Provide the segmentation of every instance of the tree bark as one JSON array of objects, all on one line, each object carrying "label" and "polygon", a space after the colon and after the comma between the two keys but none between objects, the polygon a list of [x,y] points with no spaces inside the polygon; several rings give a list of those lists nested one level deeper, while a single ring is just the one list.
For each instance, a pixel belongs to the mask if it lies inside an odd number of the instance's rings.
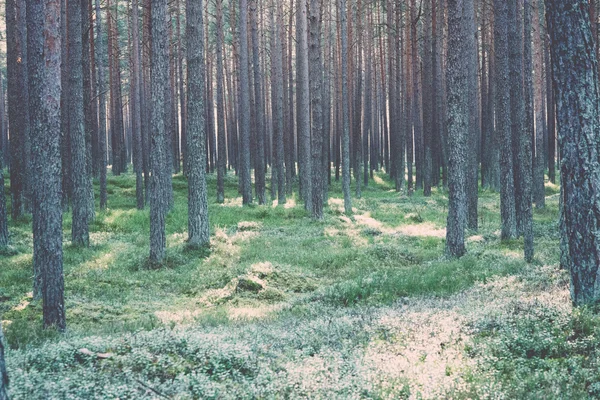
[{"label": "tree bark", "polygon": [[600,165],[598,161],[600,151],[597,133],[600,128],[600,119],[598,77],[598,66],[589,18],[587,0],[546,0],[547,19],[552,55],[553,84],[556,89],[557,121],[561,159],[561,171],[562,199],[564,206],[564,235],[568,242],[567,253],[571,277],[571,297],[576,306],[596,302],[600,296],[600,278],[598,273],[600,254],[600,238],[595,234],[600,228]]},{"label": "tree bark", "polygon": [[252,193],[250,169],[250,126],[251,122],[250,105],[250,96],[249,75],[248,64],[249,66],[248,45],[248,0],[240,0],[240,16],[239,20],[240,42],[239,76],[240,90],[240,113],[241,159],[241,186],[244,206],[252,203]]},{"label": "tree bark", "polygon": [[69,49],[68,54],[69,76],[68,101],[69,107],[69,133],[71,148],[71,158],[73,191],[72,238],[73,245],[89,247],[89,217],[93,206],[90,202],[90,188],[91,182],[87,172],[87,159],[84,117],[82,50],[82,38],[81,1],[76,0],[68,2],[68,19],[67,26],[69,38]]},{"label": "tree bark", "polygon": [[263,116],[264,112],[263,101],[261,67],[259,49],[258,27],[257,6],[257,0],[250,0],[251,28],[251,32],[253,51],[254,92],[255,94],[255,115],[256,137],[255,183],[255,188],[257,200],[260,205],[265,204],[265,155],[265,145],[264,141],[265,135],[265,128],[263,122]]},{"label": "tree bark", "polygon": [[350,144],[349,123],[348,74],[348,42],[347,25],[348,27],[346,8],[346,0],[338,0],[338,6],[341,28],[341,58],[342,80],[342,126],[342,186],[344,198],[344,208],[346,214],[352,214],[352,203],[350,195]]},{"label": "tree bark", "polygon": [[168,163],[167,153],[170,148],[166,128],[166,117],[165,96],[168,84],[169,71],[168,62],[167,0],[152,0],[151,17],[151,27],[152,49],[151,56],[152,60],[151,67],[152,106],[150,162],[151,180],[150,211],[150,264],[158,266],[164,261],[166,244],[165,219],[169,207],[167,189],[168,181],[166,175],[171,173],[171,167]]},{"label": "tree bark", "polygon": [[299,149],[299,159],[298,159],[300,178],[300,193],[306,210],[312,210],[312,199],[311,144],[310,98],[309,81],[308,46],[307,5],[307,0],[297,0],[297,11],[296,33],[297,37],[296,60],[296,67],[297,79],[296,88],[297,126]]},{"label": "tree bark", "polygon": [[508,53],[508,3],[504,0],[494,0],[494,20],[495,74],[495,100],[496,134],[499,142],[500,154],[500,176],[501,196],[500,207],[502,228],[500,237],[504,240],[517,238],[515,196],[513,166],[512,147],[510,101],[509,64]]},{"label": "tree bark", "polygon": [[223,0],[216,0],[216,51],[217,73],[217,114],[218,136],[218,156],[217,179],[217,200],[220,204],[224,202],[224,181],[227,165],[227,149],[225,125],[224,83],[223,47],[224,43],[223,26]]},{"label": "tree bark", "polygon": [[134,144],[133,149],[133,156],[134,170],[136,177],[136,204],[138,209],[143,209],[145,205],[143,173],[143,159],[142,142],[141,119],[141,98],[140,69],[139,28],[139,11],[138,0],[132,0],[132,50],[131,88],[132,128],[133,140]]},{"label": "tree bark", "polygon": [[188,69],[187,74],[188,78],[187,115],[187,153],[190,158],[188,174],[188,245],[195,248],[207,245],[210,239],[209,228],[207,191],[206,184],[206,149],[204,117],[204,84],[205,80],[204,61],[204,27],[202,14],[203,10],[202,0],[188,0],[186,6],[186,36]]},{"label": "tree bark", "polygon": [[95,15],[97,37],[95,49],[96,51],[96,65],[98,80],[99,116],[98,141],[99,174],[100,196],[100,209],[106,209],[107,203],[107,182],[106,169],[107,165],[106,126],[106,70],[106,57],[104,51],[104,44],[103,40],[101,12],[99,0],[95,0],[95,7],[96,17]]},{"label": "tree bark", "polygon": [[[43,323],[45,328],[54,327],[61,331],[65,330],[66,323],[65,318],[62,238],[62,215],[60,142],[61,128],[60,103],[61,83],[60,79],[61,53],[61,9],[60,0],[32,0],[27,2],[28,14],[27,24],[29,31],[28,43],[31,65],[29,80],[30,102],[30,109],[34,111],[31,116],[33,152],[32,164],[35,178],[33,190],[34,271],[41,271],[41,284],[43,311]],[[79,11],[74,19],[79,16],[79,29],[81,29],[81,15]],[[81,164],[81,171],[85,178],[85,164]],[[87,224],[87,215],[83,213],[82,218]],[[81,58],[81,47],[78,54]]]},{"label": "tree bark", "polygon": [[446,254],[451,257],[460,257],[465,254],[465,230],[467,219],[467,193],[468,143],[470,111],[469,84],[469,69],[468,64],[471,48],[465,36],[471,33],[469,29],[469,13],[472,9],[473,0],[448,0],[448,47],[447,70],[448,134],[448,150],[449,154],[448,173],[449,196],[446,244]]},{"label": "tree bark", "polygon": [[309,69],[310,91],[310,107],[312,114],[312,139],[310,144],[311,152],[312,207],[311,212],[314,219],[319,220],[323,219],[323,182],[322,157],[324,136],[323,123],[323,106],[322,97],[323,75],[323,65],[321,57],[321,24],[322,0],[310,0],[309,27]]}]

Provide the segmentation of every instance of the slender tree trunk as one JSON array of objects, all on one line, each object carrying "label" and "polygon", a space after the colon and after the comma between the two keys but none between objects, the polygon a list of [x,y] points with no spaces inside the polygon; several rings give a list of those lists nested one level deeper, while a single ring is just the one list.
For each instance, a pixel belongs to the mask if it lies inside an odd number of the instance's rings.
[{"label": "slender tree trunk", "polygon": [[310,144],[311,152],[312,207],[311,212],[314,219],[323,220],[323,180],[322,159],[323,143],[324,139],[322,89],[323,83],[323,64],[321,58],[321,13],[323,4],[321,0],[310,0],[309,27],[309,46],[308,50],[309,60],[310,100],[310,108],[312,112],[312,139]]},{"label": "slender tree trunk", "polygon": [[188,91],[187,152],[190,158],[188,177],[188,245],[194,247],[206,246],[210,238],[209,228],[208,207],[206,180],[206,157],[204,115],[204,83],[205,79],[204,62],[204,44],[203,9],[202,0],[187,0],[186,9],[186,34],[188,69],[187,73],[188,79]]},{"label": "slender tree trunk", "polygon": [[98,79],[99,115],[99,125],[98,146],[99,152],[98,156],[99,160],[100,209],[106,209],[107,203],[107,178],[106,174],[107,160],[107,152],[106,139],[107,135],[106,124],[106,94],[107,90],[106,85],[106,57],[104,51],[104,44],[103,40],[101,12],[99,0],[95,0],[95,10],[96,14],[95,19],[97,37],[95,49],[96,51],[96,67]]},{"label": "slender tree trunk", "polygon": [[138,209],[143,209],[145,205],[143,177],[142,133],[141,128],[141,107],[140,62],[139,57],[140,53],[139,44],[139,11],[138,0],[132,0],[132,50],[131,87],[132,128],[134,141],[133,152],[134,171],[136,176],[136,204]]},{"label": "slender tree trunk", "polygon": [[[509,38],[510,48],[509,59],[511,66],[510,77],[512,138],[515,182],[515,195],[517,230],[518,234],[523,234],[525,239],[525,258],[529,263],[533,257],[533,238],[531,192],[531,176],[532,172],[531,153],[532,137],[527,128],[525,91],[527,84],[523,85],[524,79],[524,42],[523,38],[524,26],[523,12],[520,0],[509,0]],[[530,80],[530,71],[527,76]]]},{"label": "slender tree trunk", "polygon": [[94,220],[95,216],[94,202],[93,175],[92,144],[93,132],[97,119],[92,106],[94,99],[92,95],[92,74],[90,45],[91,39],[91,15],[89,12],[89,0],[77,0],[81,2],[82,42],[82,61],[83,83],[83,98],[84,124],[85,145],[86,167],[86,172],[88,183],[86,184],[88,200],[88,217],[90,222]]},{"label": "slender tree trunk", "polygon": [[297,14],[296,33],[297,37],[296,62],[297,83],[296,88],[297,126],[299,149],[300,189],[300,193],[306,210],[312,210],[312,205],[311,134],[309,77],[308,50],[307,0],[297,0]]},{"label": "slender tree trunk", "polygon": [[475,232],[478,228],[478,192],[479,152],[480,139],[478,77],[478,63],[477,30],[475,19],[474,1],[469,1],[464,5],[469,8],[465,10],[467,19],[465,24],[467,24],[464,39],[471,50],[467,53],[467,66],[469,73],[468,83],[469,87],[469,103],[470,111],[468,144],[467,157],[468,161],[467,172],[467,227]]},{"label": "slender tree trunk", "polygon": [[348,75],[348,37],[347,30],[348,24],[346,10],[346,0],[338,0],[338,5],[341,28],[341,58],[342,80],[342,122],[343,126],[342,135],[342,186],[344,197],[344,208],[346,214],[352,214],[352,204],[350,194],[350,147],[349,122]]},{"label": "slender tree trunk", "polygon": [[516,238],[517,234],[516,223],[515,195],[512,150],[510,99],[509,64],[508,53],[509,49],[508,42],[508,3],[504,0],[494,0],[494,20],[495,74],[495,100],[496,134],[499,141],[500,155],[500,175],[501,197],[500,205],[502,229],[501,236],[503,240]]},{"label": "slender tree trunk", "polygon": [[[62,240],[62,226],[60,138],[61,130],[60,103],[61,81],[56,78],[60,76],[61,56],[61,9],[60,0],[29,0],[27,4],[28,12],[27,26],[29,31],[28,44],[31,65],[29,82],[31,117],[33,127],[32,132],[33,153],[32,164],[36,173],[33,187],[34,271],[41,271],[43,315],[44,328],[54,327],[61,331],[65,330],[64,286]],[[81,13],[78,8],[73,17],[79,24],[79,36],[73,36],[74,40],[81,39]],[[81,166],[81,171],[85,177],[85,162]],[[82,214],[81,218],[87,223],[87,214]],[[80,122],[83,135],[83,117]],[[74,1],[75,5],[81,6],[80,1]],[[81,58],[81,47],[77,53]],[[84,106],[80,103],[81,112]],[[85,151],[84,142],[81,148]]]},{"label": "slender tree trunk", "polygon": [[255,105],[256,147],[255,174],[255,179],[256,195],[259,205],[265,204],[265,156],[264,158],[265,150],[264,138],[265,136],[265,128],[263,122],[263,116],[264,112],[263,101],[261,68],[259,48],[257,7],[257,0],[250,0],[251,32],[253,51],[253,61]]},{"label": "slender tree trunk", "polygon": [[534,65],[533,69],[535,74],[534,83],[535,90],[534,94],[535,130],[534,149],[535,151],[533,173],[533,196],[537,208],[545,208],[545,179],[544,175],[545,163],[545,153],[544,138],[546,129],[545,116],[545,107],[544,96],[546,83],[544,77],[544,25],[541,23],[542,19],[540,15],[543,11],[544,4],[540,0],[534,0],[533,8],[533,29],[532,29],[534,48]]},{"label": "slender tree trunk", "polygon": [[284,109],[285,103],[283,98],[287,95],[284,91],[283,58],[283,45],[285,38],[283,31],[283,9],[281,2],[277,2],[277,23],[272,25],[278,29],[273,34],[271,44],[272,66],[272,97],[273,119],[275,142],[275,168],[277,172],[278,206],[286,203],[286,185],[292,184],[287,178],[285,162],[284,113]]},{"label": "slender tree trunk", "polygon": [[151,181],[150,210],[150,264],[159,265],[164,261],[166,244],[165,223],[166,214],[169,208],[168,197],[168,181],[166,175],[171,173],[167,155],[169,150],[169,146],[166,118],[165,97],[168,85],[169,70],[168,61],[167,0],[152,0],[151,16],[152,58],[151,68],[152,108],[150,161]]},{"label": "slender tree trunk", "polygon": [[25,4],[22,0],[6,0],[6,10],[7,60],[7,73],[8,115],[10,131],[10,146],[11,152],[10,165],[11,214],[14,221],[25,214],[26,201],[26,186],[28,159],[26,148],[29,132],[28,94],[27,81],[26,46],[26,24],[23,19]]},{"label": "slender tree trunk", "polygon": [[248,205],[252,203],[252,193],[250,169],[250,126],[251,122],[250,105],[250,96],[249,75],[248,64],[249,66],[248,45],[248,4],[247,0],[240,0],[240,17],[239,21],[240,39],[240,58],[239,62],[240,90],[240,120],[241,142],[241,175],[243,204]]},{"label": "slender tree trunk", "polygon": [[87,173],[87,157],[85,137],[83,83],[82,52],[82,38],[81,1],[68,1],[68,17],[69,49],[68,53],[69,75],[69,92],[68,96],[69,112],[69,135],[71,143],[71,157],[73,188],[72,243],[77,246],[89,246],[89,218],[91,205],[89,193],[91,182]]},{"label": "slender tree trunk", "polygon": [[469,79],[469,68],[468,64],[471,48],[469,42],[464,37],[469,34],[469,12],[473,10],[473,0],[448,0],[448,55],[447,62],[448,142],[449,160],[448,169],[449,198],[446,243],[446,254],[451,257],[460,257],[466,252],[465,245],[465,230],[467,219],[467,178],[468,158],[467,154],[470,116]]},{"label": "slender tree trunk", "polygon": [[435,4],[431,4],[433,0],[424,0],[424,40],[422,77],[423,103],[423,141],[424,147],[423,174],[423,192],[424,196],[431,196],[432,176],[432,149],[433,127],[433,84],[432,48],[433,22],[433,9],[435,9]]},{"label": "slender tree trunk", "polygon": [[224,83],[223,47],[224,43],[223,28],[223,0],[216,0],[216,51],[217,73],[217,113],[218,135],[218,157],[217,180],[217,200],[220,204],[224,202],[224,181],[227,165],[227,149],[225,125]]}]

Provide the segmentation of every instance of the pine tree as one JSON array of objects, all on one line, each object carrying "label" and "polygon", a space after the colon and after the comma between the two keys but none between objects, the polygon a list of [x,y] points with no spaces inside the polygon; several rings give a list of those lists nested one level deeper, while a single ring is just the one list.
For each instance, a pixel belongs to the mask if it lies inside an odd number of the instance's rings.
[{"label": "pine tree", "polygon": [[[30,109],[34,111],[31,116],[32,126],[36,127],[32,131],[32,165],[36,172],[33,188],[34,271],[41,271],[41,284],[44,328],[55,327],[63,332],[66,324],[65,317],[62,239],[62,217],[60,139],[61,131],[60,103],[61,81],[56,78],[60,76],[61,56],[61,34],[60,30],[61,12],[60,0],[27,0],[28,14],[27,25],[29,33],[28,43],[31,65],[29,80],[30,102]],[[79,11],[79,29],[81,29],[81,15]],[[87,213],[82,217],[87,222]],[[85,174],[85,163],[81,170]]]},{"label": "pine tree", "polygon": [[342,99],[341,97],[342,106],[342,186],[344,198],[344,208],[346,214],[352,214],[352,204],[350,194],[350,143],[349,122],[348,75],[348,42],[347,25],[348,27],[346,8],[346,0],[338,0],[338,10],[340,19],[341,31],[341,71]]},{"label": "pine tree", "polygon": [[597,302],[600,291],[600,282],[598,273],[600,252],[600,245],[596,233],[600,227],[600,166],[598,159],[597,133],[600,129],[600,95],[598,87],[598,66],[589,18],[589,5],[587,0],[547,0],[546,5],[549,36],[552,53],[552,73],[554,85],[556,89],[557,123],[561,158],[561,183],[565,230],[561,233],[567,239],[566,257],[568,261],[571,278],[571,298],[575,305],[582,305]]},{"label": "pine tree", "polygon": [[97,35],[96,46],[95,45],[96,54],[95,58],[98,81],[97,90],[98,88],[99,110],[98,145],[98,159],[100,195],[100,209],[106,209],[107,203],[107,181],[106,170],[107,166],[106,125],[106,86],[105,75],[106,77],[105,67],[106,59],[104,51],[104,46],[102,28],[102,20],[99,0],[95,0],[95,22]]},{"label": "pine tree", "polygon": [[321,0],[311,0],[309,7],[310,11],[309,16],[309,69],[310,91],[310,106],[312,117],[312,134],[310,146],[311,150],[311,177],[312,207],[311,212],[314,219],[323,220],[323,183],[322,156],[324,136],[323,121],[323,105],[322,96],[323,74],[323,66],[321,58],[321,16],[323,4]]},{"label": "pine tree", "polygon": [[152,60],[151,66],[152,108],[150,162],[151,179],[150,200],[150,264],[158,266],[164,261],[166,244],[165,219],[169,208],[168,195],[168,181],[167,176],[171,174],[171,167],[168,163],[169,144],[166,120],[165,94],[167,89],[169,72],[168,61],[167,0],[152,0],[151,16]]},{"label": "pine tree", "polygon": [[89,227],[90,203],[89,186],[91,182],[87,173],[87,156],[85,138],[84,111],[83,82],[81,1],[68,1],[68,20],[69,50],[68,54],[69,76],[68,100],[69,108],[69,133],[71,149],[71,157],[73,192],[72,243],[77,246],[89,246]]},{"label": "pine tree", "polygon": [[509,48],[508,43],[508,3],[504,0],[494,0],[494,21],[495,75],[495,102],[496,132],[500,145],[500,190],[501,199],[500,205],[502,229],[501,236],[503,240],[516,238],[517,233],[516,224],[515,193],[514,182],[512,148],[510,100],[509,62],[508,55]]},{"label": "pine tree", "polygon": [[473,0],[448,0],[448,48],[447,71],[448,132],[448,194],[449,198],[446,243],[446,254],[451,257],[459,257],[465,254],[465,230],[467,219],[467,180],[468,158],[467,154],[470,117],[469,79],[469,54],[471,50],[469,42],[464,37],[469,34],[469,11],[472,11]]},{"label": "pine tree", "polygon": [[223,52],[224,41],[223,26],[223,0],[216,0],[216,51],[217,73],[217,114],[218,136],[218,156],[217,179],[217,200],[220,204],[224,202],[224,182],[227,166],[227,149],[225,125],[224,71]]},{"label": "pine tree", "polygon": [[204,85],[205,81],[204,60],[204,41],[203,4],[202,0],[188,0],[186,4],[186,32],[188,91],[187,102],[187,153],[190,158],[188,168],[188,245],[192,247],[200,247],[208,244],[209,238],[208,204],[206,182],[206,145],[204,111]]}]

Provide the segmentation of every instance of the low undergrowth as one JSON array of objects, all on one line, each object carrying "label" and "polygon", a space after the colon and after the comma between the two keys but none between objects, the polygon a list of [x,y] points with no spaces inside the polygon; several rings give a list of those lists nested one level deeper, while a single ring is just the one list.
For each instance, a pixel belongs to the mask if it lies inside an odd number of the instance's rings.
[{"label": "low undergrowth", "polygon": [[[480,191],[479,230],[467,233],[468,255],[456,261],[444,258],[447,197],[443,190],[434,189],[432,198],[393,192],[393,184],[380,173],[354,202],[353,216],[344,215],[340,184],[333,182],[324,221],[314,222],[294,195],[285,206],[270,204],[241,207],[235,176],[226,178],[226,203],[210,202],[211,244],[205,249],[191,249],[186,245],[187,215],[187,188],[184,176],[174,176],[174,206],[167,219],[167,259],[159,268],[148,268],[148,210],[135,210],[135,176],[109,177],[109,209],[98,212],[90,230],[91,247],[83,249],[70,246],[71,213],[64,214],[64,252],[68,332],[63,335],[41,329],[41,305],[31,298],[32,252],[31,218],[10,222],[11,246],[0,254],[0,312],[7,342],[12,397],[16,399],[57,398],[352,398],[580,398],[600,396],[597,354],[600,320],[593,309],[573,310],[541,295],[555,292],[565,296],[565,272],[558,270],[557,198],[555,185],[547,185],[547,208],[535,211],[536,257],[531,266],[522,262],[522,241],[500,242],[499,194]],[[216,178],[208,176],[209,193],[215,194]],[[481,293],[489,287],[496,288],[483,297]]]}]

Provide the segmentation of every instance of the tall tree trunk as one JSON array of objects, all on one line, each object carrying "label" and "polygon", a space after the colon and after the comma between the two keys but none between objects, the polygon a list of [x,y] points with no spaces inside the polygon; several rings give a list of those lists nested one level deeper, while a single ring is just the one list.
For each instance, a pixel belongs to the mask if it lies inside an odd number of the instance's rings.
[{"label": "tall tree trunk", "polygon": [[143,165],[141,119],[141,107],[140,61],[139,36],[139,11],[138,0],[132,0],[132,50],[131,87],[132,128],[134,141],[133,152],[134,171],[136,176],[136,204],[138,209],[144,209],[145,203],[143,177]]},{"label": "tall tree trunk", "polygon": [[[272,67],[272,95],[273,121],[275,141],[275,168],[277,172],[278,206],[286,203],[286,185],[291,185],[287,175],[286,165],[284,165],[285,158],[284,117],[284,110],[286,93],[284,93],[283,56],[283,45],[285,38],[283,31],[283,7],[280,2],[277,2],[277,23],[272,26],[278,28],[273,34],[271,43]],[[288,156],[293,156],[289,153]]]},{"label": "tall tree trunk", "polygon": [[90,53],[91,31],[91,16],[89,12],[89,0],[79,0],[81,4],[82,40],[82,56],[83,88],[84,133],[85,141],[86,171],[87,178],[89,182],[86,186],[88,199],[88,217],[90,222],[94,220],[95,216],[94,201],[93,176],[92,143],[93,131],[98,117],[93,114],[93,109],[92,104],[94,100],[92,93],[91,52]]},{"label": "tall tree trunk", "polygon": [[469,120],[469,129],[467,157],[468,162],[466,180],[467,178],[467,227],[475,232],[478,228],[478,185],[480,130],[479,117],[478,72],[478,63],[477,30],[475,19],[474,1],[470,1],[464,4],[469,9],[465,9],[466,25],[467,23],[464,40],[468,43],[470,51],[466,54],[467,58],[466,62],[469,74],[468,82],[469,88],[469,105],[470,109]]},{"label": "tall tree trunk", "polygon": [[509,50],[508,41],[508,3],[504,0],[494,0],[494,21],[495,73],[495,100],[496,134],[499,140],[500,156],[500,173],[501,196],[500,206],[502,227],[500,236],[503,240],[516,238],[517,234],[516,223],[515,195],[513,166],[512,147],[510,101],[509,60],[508,55]]},{"label": "tall tree trunk", "polygon": [[254,93],[255,91],[255,115],[256,137],[255,183],[256,189],[256,195],[259,205],[265,204],[265,152],[264,148],[265,128],[263,122],[263,116],[264,112],[263,101],[261,68],[259,48],[257,7],[257,0],[250,0],[251,32],[253,51]]},{"label": "tall tree trunk", "polygon": [[209,228],[207,191],[206,184],[206,157],[204,115],[204,83],[205,79],[204,62],[204,44],[203,9],[202,0],[187,0],[186,9],[186,34],[188,69],[187,73],[188,79],[188,92],[187,151],[190,161],[188,175],[188,245],[192,247],[198,247],[207,245],[210,239]]},{"label": "tall tree trunk", "polygon": [[537,208],[545,208],[545,179],[544,175],[545,163],[545,133],[546,129],[545,112],[545,87],[546,83],[544,77],[547,72],[544,68],[544,40],[545,32],[541,16],[544,6],[541,0],[534,0],[533,9],[533,26],[534,62],[533,70],[535,75],[534,81],[535,93],[534,91],[535,132],[534,149],[535,153],[533,171],[533,196]]},{"label": "tall tree trunk", "polygon": [[[61,181],[60,139],[61,131],[60,103],[61,81],[56,78],[60,76],[61,56],[61,9],[60,0],[27,0],[28,13],[27,26],[29,31],[28,46],[30,57],[29,83],[32,130],[33,155],[32,162],[33,168],[36,172],[33,188],[34,271],[41,271],[43,315],[44,328],[54,327],[61,331],[65,331],[64,280],[63,271]],[[73,37],[75,41],[81,40],[81,12],[77,7],[82,5],[79,1],[74,1],[77,11],[72,17],[79,25],[79,35]],[[81,127],[79,134],[83,135],[83,117],[79,121]],[[85,177],[85,162],[81,166],[81,174]],[[87,214],[82,214],[81,218],[87,223]],[[84,142],[78,149],[85,151]],[[76,53],[81,57],[81,46]],[[83,109],[81,102],[81,118]]]},{"label": "tall tree trunk", "polygon": [[99,161],[100,209],[106,209],[107,203],[107,178],[106,174],[107,160],[107,152],[106,139],[107,135],[106,124],[106,66],[106,57],[104,51],[104,45],[102,29],[102,22],[100,5],[99,0],[95,0],[95,21],[97,36],[96,44],[95,48],[96,52],[96,67],[98,79],[99,119],[99,124],[98,147],[99,151],[98,155]]},{"label": "tall tree trunk", "polygon": [[168,85],[169,70],[168,49],[167,4],[167,0],[153,0],[151,11],[151,29],[152,47],[151,56],[152,60],[151,67],[152,107],[150,162],[151,178],[150,213],[150,264],[159,265],[164,261],[166,244],[165,223],[166,214],[169,208],[168,195],[168,182],[167,175],[171,174],[171,167],[168,163],[169,144],[166,119],[165,97]]},{"label": "tall tree trunk", "polygon": [[469,79],[470,78],[468,62],[470,56],[471,46],[465,38],[470,32],[469,27],[469,12],[472,12],[473,0],[448,0],[448,47],[447,70],[448,134],[448,145],[449,157],[448,172],[449,198],[446,243],[446,254],[451,257],[460,257],[466,252],[465,245],[465,230],[467,219],[467,178],[468,158],[467,154],[470,116]]},{"label": "tall tree trunk", "polygon": [[342,186],[344,198],[344,208],[346,214],[352,214],[352,204],[350,194],[350,139],[349,128],[350,118],[349,114],[348,83],[348,35],[347,28],[348,26],[346,8],[346,0],[338,0],[338,6],[341,28],[341,58],[342,80],[342,127]]},{"label": "tall tree trunk", "polygon": [[10,130],[10,147],[11,151],[10,168],[11,212],[12,218],[17,219],[23,216],[26,210],[27,182],[29,167],[28,163],[29,159],[27,148],[29,140],[29,105],[27,81],[27,53],[25,11],[25,2],[21,0],[7,0],[6,4],[7,63],[8,101],[8,114]]},{"label": "tall tree trunk", "polygon": [[297,126],[299,149],[300,189],[300,193],[306,210],[312,210],[312,200],[311,145],[310,141],[311,135],[310,113],[308,49],[307,4],[307,0],[297,0],[297,14],[296,33],[297,37],[296,62],[297,83],[296,88]]},{"label": "tall tree trunk", "polygon": [[533,192],[533,145],[535,138],[534,105],[533,78],[532,29],[532,12],[533,6],[530,0],[524,0],[523,32],[524,42],[524,90],[525,112],[525,124],[519,147],[521,161],[523,164],[523,191],[522,195],[523,213],[524,245],[524,257],[527,262],[532,262],[534,253],[533,240],[533,212],[532,208]]},{"label": "tall tree trunk", "polygon": [[309,27],[309,69],[310,91],[310,108],[312,112],[312,139],[310,144],[311,152],[311,177],[312,183],[311,187],[312,195],[312,218],[319,220],[323,220],[323,180],[322,159],[323,143],[324,139],[323,120],[322,86],[323,84],[323,64],[321,58],[321,13],[323,4],[321,0],[310,0]]},{"label": "tall tree trunk", "polygon": [[69,113],[69,135],[71,143],[71,157],[73,189],[72,241],[75,246],[89,246],[89,220],[91,204],[89,194],[91,182],[87,172],[87,157],[85,136],[84,115],[82,52],[82,38],[81,1],[68,1],[68,19],[69,49],[68,54],[69,76],[69,91],[68,95]]},{"label": "tall tree trunk", "polygon": [[433,22],[433,13],[436,5],[431,3],[436,0],[424,0],[424,30],[423,53],[422,83],[423,97],[423,141],[424,147],[423,174],[423,192],[424,196],[431,196],[432,176],[432,149],[433,127],[433,99],[434,95],[432,86],[433,82],[432,48]]},{"label": "tall tree trunk", "polygon": [[524,80],[524,42],[523,38],[524,26],[523,11],[520,0],[509,0],[509,38],[510,48],[509,59],[511,66],[510,74],[511,110],[511,123],[515,184],[515,195],[517,230],[519,235],[524,235],[525,241],[525,257],[528,262],[532,260],[533,254],[533,237],[531,193],[531,176],[532,172],[531,153],[532,138],[527,128],[526,115],[526,108]]},{"label": "tall tree trunk", "polygon": [[587,7],[588,0],[546,0],[547,20],[552,52],[552,66],[554,87],[556,88],[557,120],[561,158],[561,173],[562,199],[564,206],[564,231],[560,233],[568,240],[567,255],[571,277],[571,297],[576,306],[596,302],[600,294],[600,279],[598,273],[600,254],[600,238],[595,234],[600,228],[600,165],[598,161],[599,153],[597,137],[600,121],[598,78],[598,66]]},{"label": "tall tree trunk", "polygon": [[220,204],[224,202],[224,181],[227,165],[227,149],[225,125],[224,82],[223,48],[224,44],[223,25],[223,0],[216,0],[216,51],[217,73],[217,114],[218,136],[218,156],[217,179],[217,200]]},{"label": "tall tree trunk", "polygon": [[249,75],[248,64],[249,66],[248,45],[248,4],[247,0],[240,0],[240,17],[239,21],[240,39],[240,58],[239,62],[240,96],[240,108],[241,158],[241,186],[244,206],[252,203],[252,193],[250,169],[250,126],[251,122],[250,105],[250,96]]}]

